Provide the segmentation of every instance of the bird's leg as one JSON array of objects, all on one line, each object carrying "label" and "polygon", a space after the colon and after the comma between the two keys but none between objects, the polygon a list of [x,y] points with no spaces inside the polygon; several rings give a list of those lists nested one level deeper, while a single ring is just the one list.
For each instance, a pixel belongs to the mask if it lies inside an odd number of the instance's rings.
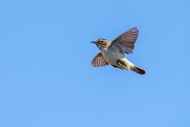
[{"label": "bird's leg", "polygon": [[117,62],[116,63],[119,65],[127,66],[127,64],[121,60],[119,59],[115,61]]}]

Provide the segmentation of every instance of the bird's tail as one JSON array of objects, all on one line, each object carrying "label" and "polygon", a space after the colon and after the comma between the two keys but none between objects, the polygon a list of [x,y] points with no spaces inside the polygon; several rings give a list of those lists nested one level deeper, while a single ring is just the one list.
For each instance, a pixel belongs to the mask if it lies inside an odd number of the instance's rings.
[{"label": "bird's tail", "polygon": [[137,73],[142,75],[146,74],[146,71],[136,66],[134,66],[131,70]]}]

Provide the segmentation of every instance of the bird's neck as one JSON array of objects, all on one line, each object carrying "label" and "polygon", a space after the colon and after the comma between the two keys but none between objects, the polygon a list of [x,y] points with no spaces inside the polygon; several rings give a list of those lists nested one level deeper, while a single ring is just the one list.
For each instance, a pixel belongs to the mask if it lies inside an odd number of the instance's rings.
[{"label": "bird's neck", "polygon": [[102,48],[99,50],[103,53],[107,52],[107,48]]}]

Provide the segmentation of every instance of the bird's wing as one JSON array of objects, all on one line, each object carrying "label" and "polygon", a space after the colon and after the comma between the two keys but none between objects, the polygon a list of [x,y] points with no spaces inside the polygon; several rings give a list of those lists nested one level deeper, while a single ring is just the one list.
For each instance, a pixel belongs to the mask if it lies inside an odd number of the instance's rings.
[{"label": "bird's wing", "polygon": [[128,54],[132,53],[133,49],[134,49],[134,45],[138,37],[139,29],[138,31],[137,27],[133,27],[135,28],[132,28],[125,32],[119,36],[114,40],[112,42],[110,46],[110,47],[119,49],[122,53],[124,53]]},{"label": "bird's wing", "polygon": [[97,54],[92,61],[91,64],[93,67],[96,67],[109,65],[105,60],[101,52]]}]

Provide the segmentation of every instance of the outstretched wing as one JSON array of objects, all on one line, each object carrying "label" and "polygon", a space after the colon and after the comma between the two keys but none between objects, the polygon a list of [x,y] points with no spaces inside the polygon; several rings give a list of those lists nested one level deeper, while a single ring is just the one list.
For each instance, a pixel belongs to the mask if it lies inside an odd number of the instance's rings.
[{"label": "outstretched wing", "polygon": [[93,67],[96,67],[109,65],[105,60],[101,52],[99,53],[98,53],[92,61],[91,64]]},{"label": "outstretched wing", "polygon": [[138,37],[139,29],[138,31],[137,27],[133,27],[135,28],[132,28],[125,32],[119,36],[114,40],[112,42],[110,46],[114,48],[117,48],[118,49],[123,53],[129,54],[132,53],[133,49],[134,49],[134,45]]}]

